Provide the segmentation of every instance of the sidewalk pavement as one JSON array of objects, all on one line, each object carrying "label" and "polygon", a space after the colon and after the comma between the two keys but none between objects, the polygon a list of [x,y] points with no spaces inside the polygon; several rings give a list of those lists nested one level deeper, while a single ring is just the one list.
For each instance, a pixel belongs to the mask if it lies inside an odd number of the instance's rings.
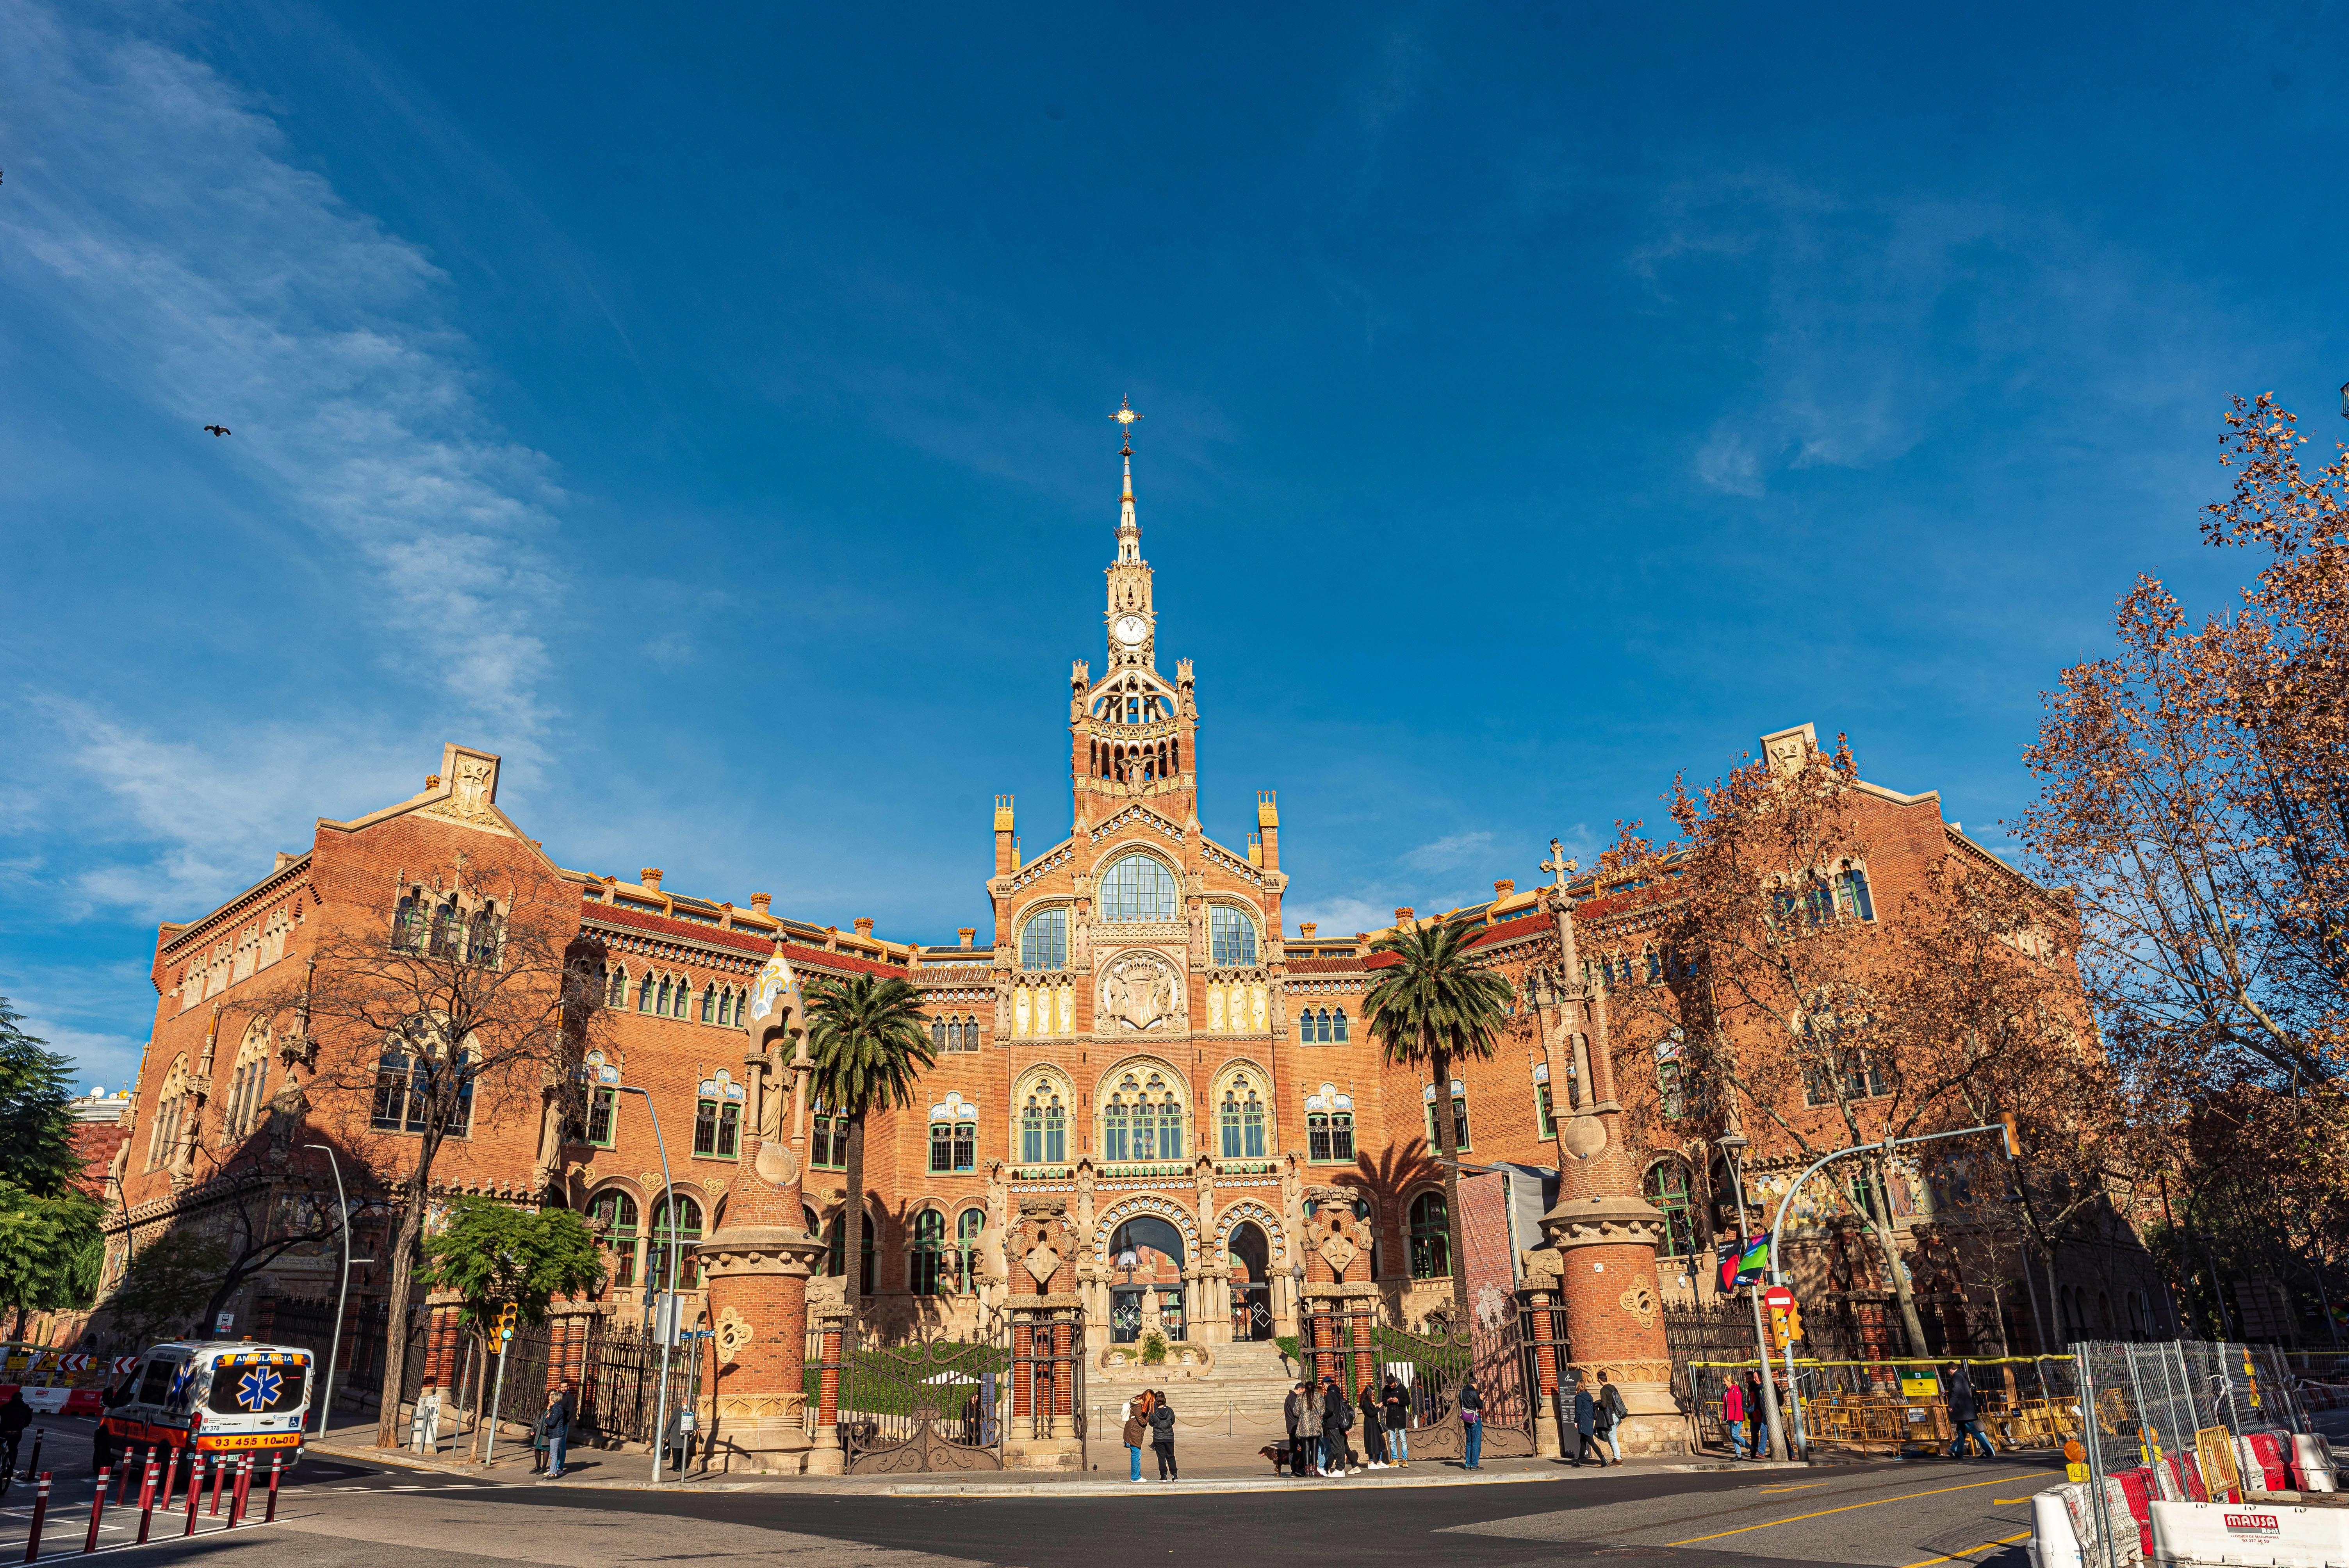
[{"label": "sidewalk pavement", "polygon": [[[928,1473],[918,1477],[777,1476],[748,1471],[665,1470],[662,1482],[652,1482],[647,1452],[573,1448],[564,1477],[553,1480],[533,1474],[531,1449],[502,1442],[496,1462],[487,1467],[468,1460],[465,1436],[434,1457],[373,1448],[374,1425],[355,1423],[309,1445],[311,1454],[512,1485],[570,1490],[769,1493],[778,1495],[1011,1498],[1103,1496],[1132,1492],[1134,1485],[1124,1473],[1123,1445],[1113,1445],[1099,1468],[1084,1472],[1018,1470]],[[1498,1485],[1570,1480],[1605,1474],[1595,1466],[1586,1470],[1552,1459],[1489,1460],[1475,1473],[1454,1461],[1422,1461],[1405,1469],[1360,1472],[1341,1480],[1281,1477],[1261,1463],[1241,1471],[1222,1464],[1178,1481],[1142,1483],[1165,1492],[1183,1494],[1275,1491],[1334,1487],[1386,1489]],[[1692,1473],[1808,1468],[1795,1462],[1739,1461],[1700,1456],[1689,1459],[1634,1459],[1619,1468],[1621,1474]]]}]

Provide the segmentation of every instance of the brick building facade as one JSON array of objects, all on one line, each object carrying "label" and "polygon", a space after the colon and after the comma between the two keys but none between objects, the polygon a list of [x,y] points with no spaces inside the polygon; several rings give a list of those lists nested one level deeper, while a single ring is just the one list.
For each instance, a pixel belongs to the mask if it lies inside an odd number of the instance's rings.
[{"label": "brick building facade", "polygon": [[[1247,843],[1216,842],[1200,826],[1199,704],[1189,660],[1161,669],[1152,572],[1141,553],[1129,455],[1104,609],[1105,664],[1069,673],[1070,812],[1024,839],[1013,799],[997,797],[985,921],[934,946],[776,913],[769,892],[728,899],[557,863],[501,800],[499,758],[452,743],[419,794],[350,822],[320,820],[310,845],[208,913],[160,929],[151,967],[159,1011],[113,1169],[129,1212],[116,1214],[109,1284],[129,1249],[265,1185],[287,1224],[332,1187],[313,1141],[335,1145],[355,1186],[396,1181],[409,1134],[381,1093],[322,1094],[286,1040],[289,1020],[259,1008],[329,929],[392,932],[405,921],[452,941],[500,914],[451,902],[451,867],[560,923],[600,966],[610,1041],[580,1065],[588,1099],[574,1121],[537,1080],[491,1087],[436,1164],[434,1202],[470,1191],[582,1210],[604,1235],[612,1272],[598,1301],[632,1319],[662,1272],[661,1168],[645,1104],[616,1088],[647,1088],[666,1137],[688,1288],[704,1284],[692,1246],[715,1235],[746,1181],[758,1102],[750,989],[777,953],[801,985],[857,971],[905,978],[925,996],[936,1055],[915,1110],[873,1117],[865,1151],[871,1306],[882,1335],[973,1327],[1008,1289],[1005,1234],[1031,1198],[1055,1199],[1072,1230],[1068,1281],[1097,1348],[1151,1324],[1203,1342],[1294,1332],[1310,1190],[1339,1185],[1357,1194],[1365,1257],[1357,1274],[1387,1321],[1413,1326],[1449,1307],[1451,1259],[1430,1135],[1439,1098],[1450,1101],[1470,1161],[1512,1168],[1513,1199],[1473,1178],[1475,1268],[1522,1270],[1539,1227],[1506,1219],[1547,1206],[1561,1166],[1578,1165],[1606,1059],[1646,1064],[1619,1092],[1633,1107],[1669,1096],[1671,1063],[1650,1043],[1609,1039],[1604,994],[1647,977],[1612,936],[1624,903],[1553,854],[1548,882],[1432,917],[1475,925],[1475,953],[1511,982],[1516,997],[1493,1058],[1459,1064],[1446,1094],[1385,1059],[1361,1016],[1377,934],[1327,934],[1285,923],[1280,810],[1261,791]],[[1619,1199],[1654,1211],[1662,1262],[1617,1252],[1606,1299],[1640,1309],[1709,1295],[1711,1270],[1696,1258],[1728,1210],[1712,1163],[1650,1114],[1640,1148],[1611,1148]],[[1868,787],[1867,918],[1878,918],[1938,856],[1987,857],[1940,815],[1939,798]],[[831,1245],[818,1267],[838,1274],[845,1130],[810,1105],[797,1184],[806,1232]],[[254,1298],[323,1294],[335,1268],[332,1250],[296,1248],[254,1284]],[[354,1279],[359,1294],[383,1290],[380,1264]],[[1806,743],[1807,727],[1765,738],[1765,747]]]}]

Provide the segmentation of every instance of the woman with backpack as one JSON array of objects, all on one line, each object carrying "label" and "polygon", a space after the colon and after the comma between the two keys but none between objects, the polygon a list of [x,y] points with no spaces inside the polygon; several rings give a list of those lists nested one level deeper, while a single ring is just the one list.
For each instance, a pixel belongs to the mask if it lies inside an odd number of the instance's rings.
[{"label": "woman with backpack", "polygon": [[1324,1456],[1321,1474],[1328,1478],[1341,1478],[1349,1473],[1347,1432],[1352,1423],[1352,1407],[1338,1387],[1334,1377],[1325,1374],[1322,1384],[1320,1411]]}]

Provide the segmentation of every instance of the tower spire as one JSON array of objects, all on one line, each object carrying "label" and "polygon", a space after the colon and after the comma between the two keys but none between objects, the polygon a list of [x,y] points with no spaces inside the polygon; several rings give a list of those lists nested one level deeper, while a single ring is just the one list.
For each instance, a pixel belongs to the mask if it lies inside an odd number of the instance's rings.
[{"label": "tower spire", "polygon": [[1130,400],[1122,397],[1120,410],[1109,417],[1121,424],[1123,436],[1121,456],[1123,462],[1123,479],[1118,534],[1119,546],[1118,560],[1123,562],[1139,562],[1139,529],[1136,515],[1131,468],[1131,430],[1133,423],[1143,417],[1131,408]]}]

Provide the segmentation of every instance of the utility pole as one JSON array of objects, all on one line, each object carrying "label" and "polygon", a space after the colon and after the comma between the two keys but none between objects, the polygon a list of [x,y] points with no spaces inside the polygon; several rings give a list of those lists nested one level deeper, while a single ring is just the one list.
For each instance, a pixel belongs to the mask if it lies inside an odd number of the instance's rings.
[{"label": "utility pole", "polygon": [[[1758,1289],[1750,1284],[1744,1287],[1753,1312],[1758,1361],[1762,1367],[1761,1391],[1769,1449],[1774,1460],[1788,1458],[1786,1434],[1769,1367],[1770,1350]],[[1730,1170],[1735,1199],[1741,1256],[1747,1239],[1747,1214],[1738,1156],[1751,1142],[1742,1132],[1734,1130],[1717,1140]]]}]

